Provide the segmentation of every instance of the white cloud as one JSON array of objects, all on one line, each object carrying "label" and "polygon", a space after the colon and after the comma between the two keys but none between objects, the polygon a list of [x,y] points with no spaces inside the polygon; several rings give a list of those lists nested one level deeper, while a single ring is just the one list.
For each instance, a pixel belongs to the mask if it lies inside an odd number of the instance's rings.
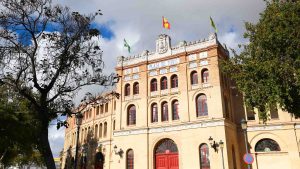
[{"label": "white cloud", "polygon": [[[111,40],[102,39],[103,58],[106,66],[105,73],[113,72],[116,64],[116,58],[121,55],[125,56],[129,55],[127,51],[123,46],[124,37],[132,47],[132,54],[138,54],[145,50],[155,51],[155,40],[160,33],[165,33],[171,36],[172,40],[172,45],[176,45],[181,40],[192,41],[207,38],[209,33],[213,31],[210,25],[209,16],[213,18],[219,31],[218,36],[221,43],[226,43],[229,48],[236,48],[238,43],[243,43],[246,41],[242,37],[244,30],[244,21],[257,22],[259,14],[265,7],[265,3],[261,0],[228,0],[224,1],[216,0],[203,1],[199,0],[151,0],[146,1],[136,0],[111,0],[107,1],[93,0],[55,0],[68,6],[74,10],[83,13],[89,13],[101,9],[104,15],[95,20],[99,23],[108,23],[114,35]],[[93,85],[92,87],[85,87],[78,95],[76,99],[77,101],[81,99],[84,93],[88,91],[94,94],[104,89]],[[164,30],[162,27],[162,16],[165,16],[169,21],[171,25],[171,30]],[[57,141],[62,136],[53,139]],[[51,144],[56,146],[56,143]]]}]

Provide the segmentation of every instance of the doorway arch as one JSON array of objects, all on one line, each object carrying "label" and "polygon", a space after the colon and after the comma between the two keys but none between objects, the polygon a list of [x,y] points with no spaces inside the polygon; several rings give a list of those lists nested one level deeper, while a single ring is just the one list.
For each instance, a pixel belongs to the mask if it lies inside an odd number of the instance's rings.
[{"label": "doorway arch", "polygon": [[173,140],[169,139],[165,138],[167,139],[163,139],[158,142],[155,147],[154,152],[155,169],[179,169],[179,168],[178,149],[176,144]]}]

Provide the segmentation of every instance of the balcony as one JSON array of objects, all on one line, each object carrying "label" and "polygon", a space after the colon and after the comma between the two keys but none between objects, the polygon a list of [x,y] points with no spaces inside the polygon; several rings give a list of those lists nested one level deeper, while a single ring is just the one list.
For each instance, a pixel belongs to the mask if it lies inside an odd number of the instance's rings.
[{"label": "balcony", "polygon": [[206,88],[212,86],[211,84],[207,83],[203,83],[202,86],[204,88]]},{"label": "balcony", "polygon": [[159,95],[158,91],[152,91],[151,93],[150,91],[150,96],[153,97]]},{"label": "balcony", "polygon": [[169,94],[169,90],[167,89],[163,90],[162,89],[160,94],[163,95],[168,95]]},{"label": "balcony", "polygon": [[178,93],[179,91],[179,89],[177,88],[171,88],[171,93]]},{"label": "balcony", "polygon": [[191,87],[192,90],[195,89],[199,88],[199,85],[197,84],[192,84]]}]

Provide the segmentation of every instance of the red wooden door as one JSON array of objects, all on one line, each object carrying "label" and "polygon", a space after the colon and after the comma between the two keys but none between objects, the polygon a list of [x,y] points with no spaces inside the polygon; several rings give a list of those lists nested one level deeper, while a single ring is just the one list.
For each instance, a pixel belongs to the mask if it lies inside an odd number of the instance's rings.
[{"label": "red wooden door", "polygon": [[167,154],[156,154],[156,169],[179,169],[178,164],[178,153],[169,153],[171,154],[165,153]]},{"label": "red wooden door", "polygon": [[178,160],[178,153],[173,153],[175,154],[168,154],[169,169],[179,169]]}]

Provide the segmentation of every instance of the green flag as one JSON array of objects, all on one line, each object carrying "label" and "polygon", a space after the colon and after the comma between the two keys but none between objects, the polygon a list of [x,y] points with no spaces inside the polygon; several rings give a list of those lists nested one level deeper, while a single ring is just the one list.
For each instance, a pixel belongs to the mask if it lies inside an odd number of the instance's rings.
[{"label": "green flag", "polygon": [[211,25],[214,29],[217,34],[218,31],[214,22],[212,18],[210,16],[210,21]]},{"label": "green flag", "polygon": [[129,54],[131,49],[131,48],[125,39],[124,40],[124,47],[127,47],[128,49]]}]

